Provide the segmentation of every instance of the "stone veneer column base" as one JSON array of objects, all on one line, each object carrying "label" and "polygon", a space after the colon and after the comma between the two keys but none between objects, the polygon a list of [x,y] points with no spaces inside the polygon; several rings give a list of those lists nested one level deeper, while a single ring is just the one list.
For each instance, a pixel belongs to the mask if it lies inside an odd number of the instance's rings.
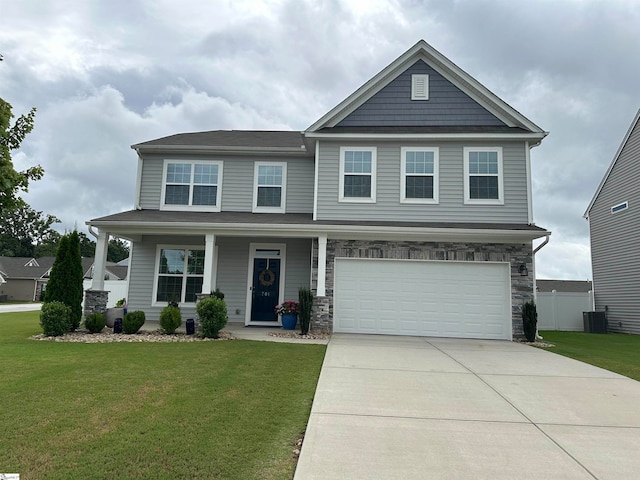
[{"label": "stone veneer column base", "polygon": [[331,333],[333,329],[333,324],[331,310],[331,298],[326,296],[315,296],[313,302],[313,306],[311,322],[311,330],[315,332],[322,332]]},{"label": "stone veneer column base", "polygon": [[85,291],[84,307],[83,314],[85,317],[90,314],[95,312],[105,314],[108,301],[108,297],[109,291],[101,290],[95,290],[89,289]]}]

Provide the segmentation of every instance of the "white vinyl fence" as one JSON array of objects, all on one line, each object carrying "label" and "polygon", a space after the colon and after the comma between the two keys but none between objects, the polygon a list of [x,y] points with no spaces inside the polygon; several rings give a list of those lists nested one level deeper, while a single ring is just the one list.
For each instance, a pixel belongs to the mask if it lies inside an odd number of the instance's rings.
[{"label": "white vinyl fence", "polygon": [[594,310],[593,296],[593,292],[582,292],[578,293],[560,292],[552,291],[554,292],[537,292],[538,330],[582,331],[584,330],[583,319],[583,312]]},{"label": "white vinyl fence", "polygon": [[[123,298],[126,298],[128,294],[128,280],[104,280],[104,290],[109,291],[107,306],[108,309],[114,307],[117,301]],[[85,279],[83,283],[83,289],[86,290],[91,288],[92,283],[92,279]],[[84,308],[84,298],[83,300],[83,310]]]}]

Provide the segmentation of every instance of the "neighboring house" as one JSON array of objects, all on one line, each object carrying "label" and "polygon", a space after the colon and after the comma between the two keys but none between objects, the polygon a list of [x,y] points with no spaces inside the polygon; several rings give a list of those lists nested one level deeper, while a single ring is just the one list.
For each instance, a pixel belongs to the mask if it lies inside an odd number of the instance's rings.
[{"label": "neighboring house", "polygon": [[593,197],[584,215],[589,222],[592,265],[596,310],[607,310],[609,330],[613,332],[640,334],[640,226],[640,112],[639,110]]},{"label": "neighboring house", "polygon": [[587,293],[593,290],[592,281],[568,280],[546,280],[536,279],[536,286],[537,292],[544,292],[542,293],[557,291],[555,292],[570,293]]},{"label": "neighboring house", "polygon": [[[521,303],[533,297],[534,261],[531,241],[551,233],[533,224],[529,153],[547,134],[422,40],[304,131],[214,131],[178,134],[133,145],[138,157],[135,209],[86,222],[99,230],[96,258],[104,258],[109,234],[131,240],[128,308],[145,310],[148,318],[155,321],[170,299],[180,301],[183,318],[194,316],[197,297],[220,287],[225,295],[230,321],[248,325],[279,325],[273,309],[278,302],[297,299],[299,287],[309,287],[316,293],[313,327],[341,332],[507,339],[522,335]],[[90,294],[99,297],[104,285],[97,274]]]},{"label": "neighboring house", "polygon": [[[0,301],[38,301],[42,299],[55,257],[50,256],[37,258],[29,257],[12,257],[0,256]],[[104,269],[105,279],[114,280],[125,280],[127,275],[127,267],[123,267],[111,262],[106,262]],[[92,279],[94,258],[82,258],[82,265],[85,279]]]}]

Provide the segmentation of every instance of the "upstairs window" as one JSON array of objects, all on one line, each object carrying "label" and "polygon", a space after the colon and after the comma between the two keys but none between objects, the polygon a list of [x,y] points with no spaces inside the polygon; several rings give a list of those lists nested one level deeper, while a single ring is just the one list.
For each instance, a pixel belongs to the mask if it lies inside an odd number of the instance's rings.
[{"label": "upstairs window", "polygon": [[340,150],[340,201],[349,202],[353,202],[374,203],[376,196],[376,149],[372,147],[342,147]]},{"label": "upstairs window", "polygon": [[611,207],[611,213],[614,214],[625,210],[629,208],[628,200],[624,202]]},{"label": "upstairs window", "polygon": [[196,294],[201,293],[204,275],[204,249],[173,247],[159,247],[157,257],[154,299],[156,303],[163,303],[173,301],[181,303],[196,303]]},{"label": "upstairs window", "polygon": [[464,149],[464,172],[465,204],[504,204],[503,193],[502,149],[499,147],[469,147]]},{"label": "upstairs window", "polygon": [[438,203],[438,171],[439,167],[438,148],[425,148],[403,147],[401,150],[401,203]]},{"label": "upstairs window", "polygon": [[192,161],[179,161],[167,160],[164,165],[162,199],[161,209],[172,210],[185,210],[220,211],[220,205],[222,169],[222,162]]},{"label": "upstairs window", "polygon": [[282,162],[256,162],[254,174],[254,189],[253,212],[276,213],[285,213],[286,188],[286,163]]}]

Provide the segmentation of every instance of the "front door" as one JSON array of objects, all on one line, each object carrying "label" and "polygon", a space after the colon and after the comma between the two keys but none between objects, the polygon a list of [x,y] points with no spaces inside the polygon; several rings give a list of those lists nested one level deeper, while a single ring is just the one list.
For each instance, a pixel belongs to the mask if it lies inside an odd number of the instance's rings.
[{"label": "front door", "polygon": [[251,272],[250,277],[249,306],[248,310],[249,314],[248,323],[256,325],[279,325],[279,319],[275,311],[275,306],[280,302],[282,278],[282,272],[284,248],[273,248],[272,246],[262,245],[268,248],[252,248],[252,260],[250,264]]}]

